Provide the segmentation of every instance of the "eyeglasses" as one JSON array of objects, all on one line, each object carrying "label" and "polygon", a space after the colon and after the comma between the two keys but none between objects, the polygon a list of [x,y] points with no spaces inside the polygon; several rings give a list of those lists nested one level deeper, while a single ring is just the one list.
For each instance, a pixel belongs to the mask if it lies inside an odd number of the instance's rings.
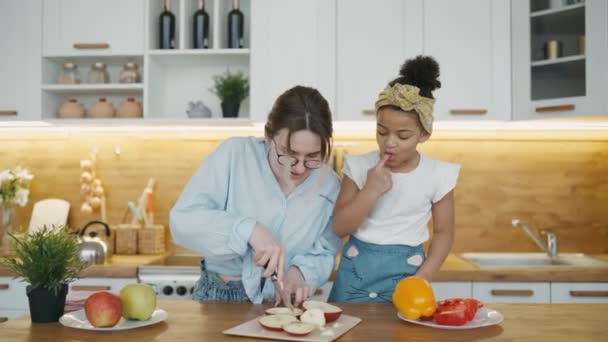
[{"label": "eyeglasses", "polygon": [[[273,142],[275,145],[275,150],[277,157],[278,163],[283,166],[288,166],[292,167],[298,164],[299,160],[298,158],[288,155],[283,154],[279,154],[277,142],[273,140]],[[304,160],[303,163],[304,167],[308,169],[316,169],[320,168],[324,163],[320,160]]]}]

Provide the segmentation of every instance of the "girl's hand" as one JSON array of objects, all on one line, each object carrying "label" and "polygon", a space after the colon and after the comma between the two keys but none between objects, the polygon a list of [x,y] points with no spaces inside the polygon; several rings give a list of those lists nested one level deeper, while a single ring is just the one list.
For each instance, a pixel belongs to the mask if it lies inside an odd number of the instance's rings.
[{"label": "girl's hand", "polygon": [[284,271],[285,252],[283,248],[274,238],[269,230],[260,224],[256,224],[249,239],[249,243],[252,247],[254,252],[254,259],[257,266],[263,267],[267,264],[266,268],[262,274],[263,277],[267,278],[271,276],[273,272],[277,272],[278,281],[283,281]]},{"label": "girl's hand", "polygon": [[372,168],[368,170],[367,179],[365,184],[363,190],[367,191],[373,194],[374,196],[379,197],[384,193],[388,191],[392,188],[392,181],[390,169],[384,166],[389,156],[385,155],[378,163],[377,165]]},{"label": "girl's hand", "polygon": [[[295,295],[294,307],[299,307],[305,300],[313,295],[316,290],[306,283],[303,275],[297,266],[290,267],[285,276],[284,285],[284,291],[291,295]],[[276,304],[278,305],[282,302],[282,298],[276,298]]]}]

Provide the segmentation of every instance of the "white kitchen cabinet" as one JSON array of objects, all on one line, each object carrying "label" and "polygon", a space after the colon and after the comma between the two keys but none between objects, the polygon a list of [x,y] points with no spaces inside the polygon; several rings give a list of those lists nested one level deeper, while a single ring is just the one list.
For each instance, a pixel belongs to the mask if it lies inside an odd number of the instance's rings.
[{"label": "white kitchen cabinet", "polygon": [[286,90],[296,85],[310,86],[318,89],[327,100],[333,113],[335,105],[335,0],[269,0],[265,1],[253,1],[251,9],[251,71],[250,75],[251,85],[250,95],[251,107],[251,120],[264,122],[277,97]]},{"label": "white kitchen cabinet", "polygon": [[107,278],[92,277],[88,278],[82,278],[70,283],[70,291],[107,291],[118,294],[122,288],[128,284],[137,283],[137,278]]},{"label": "white kitchen cabinet", "polygon": [[44,25],[43,56],[101,55],[141,55],[144,51],[144,18],[145,0],[44,0]]},{"label": "white kitchen cabinet", "polygon": [[41,73],[40,59],[41,55],[41,40],[42,4],[41,0],[3,0],[0,4],[0,31],[3,32],[0,42],[0,120],[40,120],[40,95],[39,88]]},{"label": "white kitchen cabinet", "polygon": [[398,76],[400,67],[406,59],[421,53],[422,31],[422,1],[384,0],[380,6],[376,1],[366,0],[337,0],[337,17],[336,88],[337,112],[336,116],[338,120],[375,120],[374,103],[379,93],[390,81]]},{"label": "white kitchen cabinet", "polygon": [[[0,321],[2,318],[6,318],[9,320],[17,318],[21,316],[29,314],[29,309],[27,310],[5,310],[0,308]],[[0,327],[1,329],[1,325],[0,324]],[[1,324],[1,320],[0,323]]]},{"label": "white kitchen cabinet", "polygon": [[472,297],[486,303],[551,303],[550,283],[546,282],[535,282],[531,283],[525,282],[481,282],[475,281],[472,285]]},{"label": "white kitchen cabinet", "polygon": [[434,295],[436,300],[441,300],[453,298],[468,298],[472,297],[472,283],[465,281],[447,281],[443,282],[432,282],[431,285],[433,289]]},{"label": "white kitchen cabinet", "polygon": [[[20,278],[15,279],[12,277],[0,276],[0,311],[7,310],[25,310],[29,309],[26,288],[29,284],[20,280]],[[0,316],[3,316],[1,312]]]},{"label": "white kitchen cabinet", "polygon": [[[608,82],[606,63],[608,59],[608,20],[608,2],[601,0],[588,0],[584,2],[567,5],[565,1],[561,2],[512,1],[512,18],[513,102],[513,114],[515,119],[535,119],[605,114],[608,107],[608,101],[605,95]],[[547,54],[546,44],[550,42],[561,46],[557,55],[551,56]]]},{"label": "white kitchen cabinet", "polygon": [[424,0],[423,38],[423,53],[432,56],[439,62],[442,87],[434,92],[436,100],[434,113],[437,120],[510,120],[511,116],[510,19],[510,0]]},{"label": "white kitchen cabinet", "polygon": [[573,282],[569,283],[567,282],[551,282],[551,303],[608,303],[608,283]]}]

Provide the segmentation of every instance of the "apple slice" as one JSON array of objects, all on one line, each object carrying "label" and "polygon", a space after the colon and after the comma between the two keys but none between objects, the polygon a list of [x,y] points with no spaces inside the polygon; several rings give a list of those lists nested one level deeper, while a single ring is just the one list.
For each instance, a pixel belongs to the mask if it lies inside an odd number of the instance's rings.
[{"label": "apple slice", "polygon": [[274,331],[283,331],[282,326],[292,322],[296,322],[299,320],[295,316],[291,315],[265,315],[258,319],[259,324],[266,329]]},{"label": "apple slice", "polygon": [[323,327],[326,323],[326,319],[324,313],[321,309],[316,308],[312,308],[307,310],[300,316],[300,320],[303,322],[312,324],[319,327]]},{"label": "apple slice", "polygon": [[303,310],[302,309],[296,308],[291,309],[286,307],[273,307],[265,310],[266,315],[291,315],[297,317],[301,316],[303,312]]},{"label": "apple slice", "polygon": [[287,324],[282,327],[284,331],[290,335],[295,336],[304,336],[309,334],[316,329],[316,326],[312,324],[303,322],[292,322]]},{"label": "apple slice", "polygon": [[308,310],[314,308],[321,309],[324,313],[326,322],[330,322],[334,321],[338,319],[342,313],[342,309],[334,305],[325,302],[319,301],[310,300],[304,302],[303,305],[304,309]]}]

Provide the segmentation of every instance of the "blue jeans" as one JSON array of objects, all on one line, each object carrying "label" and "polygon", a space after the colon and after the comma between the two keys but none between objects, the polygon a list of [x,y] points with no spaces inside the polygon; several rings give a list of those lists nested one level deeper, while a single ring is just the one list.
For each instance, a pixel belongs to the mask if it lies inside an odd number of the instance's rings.
[{"label": "blue jeans", "polygon": [[250,302],[241,281],[231,281],[225,282],[221,279],[219,277],[217,273],[206,270],[204,259],[201,263],[201,276],[195,285],[192,297],[194,300],[205,301],[241,302]]},{"label": "blue jeans", "polygon": [[342,252],[341,259],[335,281],[327,301],[335,302],[380,303],[392,302],[392,295],[397,283],[405,277],[414,275],[424,261],[425,257],[422,245],[415,246],[397,245],[380,245],[364,242],[351,235]]}]

